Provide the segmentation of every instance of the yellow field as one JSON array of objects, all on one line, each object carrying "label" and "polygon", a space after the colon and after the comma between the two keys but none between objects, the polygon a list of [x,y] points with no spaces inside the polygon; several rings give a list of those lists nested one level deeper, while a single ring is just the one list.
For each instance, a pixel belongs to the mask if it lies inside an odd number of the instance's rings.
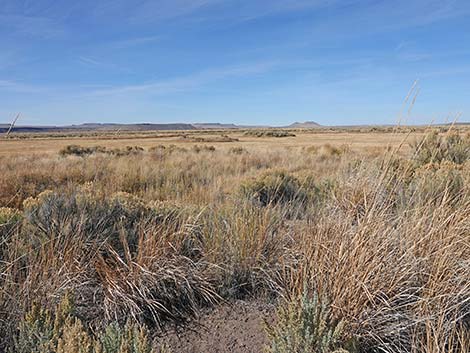
[{"label": "yellow field", "polygon": [[326,144],[334,146],[348,145],[353,150],[367,149],[371,150],[389,145],[395,147],[401,144],[407,149],[408,142],[418,138],[423,133],[388,133],[380,132],[374,133],[352,132],[295,132],[296,137],[281,137],[283,138],[246,136],[242,133],[228,130],[222,133],[240,141],[232,142],[210,142],[211,139],[220,137],[220,134],[189,132],[191,137],[207,138],[207,142],[196,142],[168,133],[169,137],[162,134],[155,138],[152,134],[129,136],[111,136],[55,137],[42,137],[15,139],[0,139],[0,155],[26,154],[37,153],[57,153],[63,148],[68,145],[74,144],[86,147],[97,146],[103,146],[109,148],[122,148],[128,146],[139,146],[145,149],[158,145],[168,145],[172,144],[190,147],[195,144],[208,144],[220,148],[227,148],[238,146],[260,149],[268,149],[280,147],[297,147],[320,146]]}]

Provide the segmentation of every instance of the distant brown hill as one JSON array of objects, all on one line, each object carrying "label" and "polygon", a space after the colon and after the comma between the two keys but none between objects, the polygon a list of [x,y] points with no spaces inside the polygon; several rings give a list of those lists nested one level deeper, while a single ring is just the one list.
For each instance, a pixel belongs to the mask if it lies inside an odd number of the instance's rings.
[{"label": "distant brown hill", "polygon": [[291,128],[314,128],[321,127],[321,125],[313,121],[308,121],[304,122],[296,122],[286,127]]}]

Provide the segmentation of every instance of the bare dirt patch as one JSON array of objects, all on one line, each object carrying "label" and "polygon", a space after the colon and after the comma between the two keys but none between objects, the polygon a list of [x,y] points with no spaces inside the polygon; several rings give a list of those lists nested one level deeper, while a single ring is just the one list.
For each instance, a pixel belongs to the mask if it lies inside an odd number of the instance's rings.
[{"label": "bare dirt patch", "polygon": [[198,321],[191,324],[182,332],[168,332],[162,339],[168,346],[171,352],[186,353],[204,353],[208,352],[217,353],[250,353],[263,352],[268,342],[265,331],[264,322],[272,322],[274,317],[274,305],[258,301],[247,302],[239,300],[232,303],[224,305],[205,311],[201,316]]}]

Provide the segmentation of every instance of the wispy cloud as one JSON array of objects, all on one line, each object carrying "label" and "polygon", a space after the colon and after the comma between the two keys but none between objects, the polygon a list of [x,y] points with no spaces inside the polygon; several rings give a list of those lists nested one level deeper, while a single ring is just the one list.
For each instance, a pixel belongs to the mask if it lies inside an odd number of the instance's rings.
[{"label": "wispy cloud", "polygon": [[33,85],[16,81],[8,80],[4,80],[0,79],[0,90],[3,91],[7,92],[28,93],[43,93],[48,91],[48,89],[44,87],[40,86]]},{"label": "wispy cloud", "polygon": [[187,15],[192,13],[205,7],[207,7],[224,2],[221,0],[160,0],[158,1],[145,1],[141,6],[137,7],[130,17],[130,22],[137,23],[148,22],[152,22],[160,20],[166,20]]},{"label": "wispy cloud", "polygon": [[118,16],[128,23],[135,24],[145,24],[158,22],[188,15],[200,9],[219,3],[223,3],[227,0],[142,0],[138,2],[126,0],[104,0],[100,2],[85,0],[86,6],[91,7],[93,16],[100,18],[111,18]]},{"label": "wispy cloud", "polygon": [[[18,33],[34,36],[52,37],[64,34],[67,28],[66,19],[81,15],[83,21],[114,23],[116,18],[122,19],[122,25],[143,26],[179,18],[190,19],[196,24],[204,22],[224,23],[228,25],[291,12],[319,12],[328,9],[339,10],[339,15],[334,18],[319,16],[312,24],[312,28],[320,28],[325,24],[332,33],[349,28],[351,33],[355,33],[361,28],[374,32],[407,26],[418,26],[452,18],[470,15],[470,2],[463,0],[404,0],[384,1],[342,0],[255,0],[250,1],[228,0],[142,0],[137,3],[131,0],[83,0],[67,6],[60,2],[39,2],[3,0],[9,2],[8,11],[0,9],[0,27],[6,27]],[[146,43],[156,40],[156,36],[126,39],[116,45],[128,46]],[[334,22],[340,25],[333,28]]]},{"label": "wispy cloud", "polygon": [[146,36],[130,38],[119,40],[112,42],[110,46],[114,48],[121,49],[142,45],[147,45],[151,43],[158,42],[161,38],[161,36],[155,36],[157,35],[153,36]]},{"label": "wispy cloud", "polygon": [[104,65],[103,63],[96,60],[92,58],[83,56],[79,56],[81,57],[78,57],[78,61],[83,64],[88,65],[96,66],[100,66]]},{"label": "wispy cloud", "polygon": [[[438,21],[464,16],[470,14],[470,5],[467,1],[453,0],[407,0],[381,1],[345,0],[255,0],[243,2],[236,0],[145,0],[138,6],[129,9],[129,1],[114,1],[114,10],[124,11],[129,22],[136,24],[155,22],[189,16],[199,16],[205,21],[226,22],[227,24],[253,20],[289,12],[322,11],[329,8],[334,8],[340,11],[345,11],[345,21],[360,24],[374,23],[375,27],[368,27],[372,30],[424,25]],[[320,17],[317,21],[321,23],[326,21],[331,25],[329,17],[324,19]],[[383,21],[384,16],[390,19],[390,21]],[[200,13],[203,9],[208,11]]]},{"label": "wispy cloud", "polygon": [[363,4],[358,0],[354,6],[348,7],[348,11],[342,19],[346,20],[345,24],[346,26],[354,24],[371,32],[395,30],[403,28],[427,25],[433,23],[458,17],[463,17],[470,14],[470,5],[467,1],[445,0],[397,0],[395,1],[379,1]]},{"label": "wispy cloud", "polygon": [[199,72],[185,76],[140,84],[116,86],[97,90],[90,92],[89,95],[94,96],[100,96],[117,95],[133,93],[142,93],[154,95],[173,93],[178,92],[196,89],[212,82],[234,77],[260,74],[271,70],[276,66],[276,62],[265,62],[248,65],[227,67],[218,69],[212,69]]},{"label": "wispy cloud", "polygon": [[109,61],[105,60],[98,59],[92,56],[86,55],[79,55],[76,61],[81,65],[88,68],[93,69],[108,70],[116,72],[122,72],[129,73],[134,71],[130,68],[121,66]]},{"label": "wispy cloud", "polygon": [[12,34],[18,34],[33,37],[52,38],[59,37],[65,34],[65,29],[61,24],[51,19],[43,17],[27,16],[15,14],[0,14],[0,30],[2,28]]},{"label": "wispy cloud", "polygon": [[94,4],[93,15],[100,18],[110,18],[118,15],[130,24],[139,25],[162,22],[178,18],[182,19],[191,16],[194,23],[207,22],[218,22],[222,21],[237,22],[251,20],[284,12],[300,11],[308,9],[320,9],[341,4],[345,5],[359,0],[254,0],[250,1],[228,0],[141,0],[137,6],[134,1],[126,0],[105,0]]},{"label": "wispy cloud", "polygon": [[310,10],[319,10],[335,6],[340,3],[344,5],[358,0],[293,0],[289,1],[281,0],[255,0],[241,4],[237,1],[231,0],[233,1],[225,1],[233,7],[233,11],[228,14],[228,17],[232,17],[232,20],[239,21],[247,21],[254,20],[282,13]]},{"label": "wispy cloud", "polygon": [[457,75],[469,75],[470,73],[470,66],[466,65],[468,66],[460,66],[448,68],[444,68],[439,70],[435,70],[426,72],[421,75],[422,78],[435,77],[445,77]]}]

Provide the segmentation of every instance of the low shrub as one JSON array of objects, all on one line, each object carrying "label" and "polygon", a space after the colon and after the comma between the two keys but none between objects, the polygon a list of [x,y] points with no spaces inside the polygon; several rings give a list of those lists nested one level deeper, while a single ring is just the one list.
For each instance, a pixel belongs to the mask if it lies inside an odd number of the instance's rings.
[{"label": "low shrub", "polygon": [[123,149],[120,149],[118,148],[108,151],[109,154],[113,154],[119,156],[124,156],[138,154],[144,151],[144,150],[142,147],[138,146],[127,146]]},{"label": "low shrub", "polygon": [[249,152],[246,149],[240,146],[236,147],[233,147],[229,149],[229,153],[231,154],[238,155],[246,154]]},{"label": "low shrub", "polygon": [[53,238],[62,236],[83,235],[84,245],[90,245],[96,242],[107,241],[119,247],[119,236],[125,229],[127,238],[132,250],[137,244],[137,224],[141,219],[153,215],[152,210],[128,199],[124,202],[117,197],[106,200],[100,199],[88,194],[78,193],[57,193],[46,191],[34,198],[27,199],[24,203],[25,209],[25,230],[29,230],[32,239],[36,239],[41,242]]},{"label": "low shrub", "polygon": [[4,207],[0,207],[0,226],[11,223],[15,223],[19,221],[21,218],[21,213],[19,210],[12,208]]},{"label": "low shrub", "polygon": [[288,137],[295,137],[296,135],[288,131],[280,130],[249,130],[244,133],[245,136],[264,137],[273,137],[277,138]]},{"label": "low shrub", "polygon": [[421,206],[428,204],[441,204],[444,199],[452,204],[456,203],[467,194],[465,182],[465,171],[462,166],[448,161],[444,161],[441,163],[430,163],[422,166],[415,169],[413,176],[409,182],[406,189],[407,194],[404,201],[409,205]]},{"label": "low shrub", "polygon": [[211,137],[202,137],[186,135],[182,135],[182,137],[185,141],[196,142],[203,142],[216,143],[231,142],[235,142],[240,141],[236,138],[233,138],[227,135],[223,135]]},{"label": "low shrub", "polygon": [[120,148],[108,149],[106,147],[100,146],[88,147],[84,147],[76,145],[69,145],[58,152],[62,156],[74,155],[77,156],[84,156],[99,153],[112,155],[121,156],[136,154],[143,152],[144,150],[141,146],[127,146],[121,150]]},{"label": "low shrub", "polygon": [[204,152],[213,152],[216,150],[214,146],[210,145],[194,145],[192,148],[193,151],[197,153]]},{"label": "low shrub", "polygon": [[350,148],[346,145],[342,145],[338,147],[334,146],[330,144],[325,144],[321,146],[312,145],[304,149],[309,153],[324,158],[329,157],[340,156],[348,152]]},{"label": "low shrub", "polygon": [[315,292],[310,296],[305,288],[301,298],[293,299],[286,303],[280,306],[277,312],[277,321],[275,325],[271,325],[267,324],[267,332],[271,342],[267,352],[276,353],[330,353],[334,352],[338,353],[343,352],[348,353],[349,351],[343,349],[341,343],[345,323],[332,317],[329,301],[325,298],[320,296]]},{"label": "low shrub", "polygon": [[299,180],[295,177],[282,171],[266,172],[260,177],[249,180],[242,183],[240,188],[242,195],[253,201],[261,206],[276,205],[280,204],[283,205],[295,203],[296,204],[303,204],[307,198],[307,194],[303,188]]},{"label": "low shrub", "polygon": [[149,149],[149,152],[154,153],[158,153],[164,155],[169,155],[175,152],[187,152],[187,149],[173,144],[171,144],[166,146],[164,145],[160,145],[154,146]]},{"label": "low shrub", "polygon": [[93,334],[86,328],[75,314],[74,307],[70,294],[66,295],[56,307],[54,312],[34,304],[19,326],[10,351],[12,353],[148,353],[157,352],[153,350],[147,329],[143,326],[129,322],[124,326],[114,323],[107,326],[100,332]]},{"label": "low shrub", "polygon": [[411,146],[413,150],[413,154],[412,158],[418,166],[430,163],[440,163],[444,161],[447,161],[458,164],[463,164],[468,160],[470,160],[470,134],[466,134],[465,136],[457,132],[449,132],[442,136],[438,131],[434,130],[429,132],[420,139],[413,142]]},{"label": "low shrub", "polygon": [[85,147],[77,145],[69,145],[59,151],[59,154],[63,156],[73,155],[78,156],[83,156],[101,152],[102,153],[106,152],[106,148],[101,146],[89,147]]}]

